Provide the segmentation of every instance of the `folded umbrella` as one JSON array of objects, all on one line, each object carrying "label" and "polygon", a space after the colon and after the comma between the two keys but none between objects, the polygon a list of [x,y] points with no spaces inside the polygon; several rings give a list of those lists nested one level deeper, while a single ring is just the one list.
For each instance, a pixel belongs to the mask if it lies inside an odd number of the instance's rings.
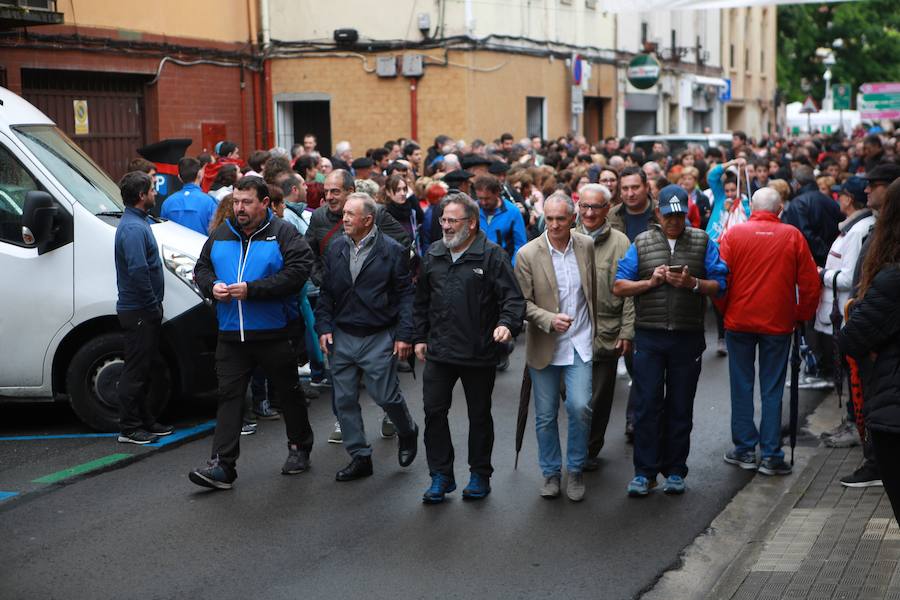
[{"label": "folded umbrella", "polygon": [[835,272],[832,282],[833,297],[832,308],[830,315],[830,321],[832,325],[832,351],[834,375],[833,375],[835,390],[837,394],[840,407],[842,404],[842,398],[844,375],[844,360],[838,342],[838,337],[843,321],[843,314],[839,302],[836,281],[839,272]]},{"label": "folded umbrella", "polygon": [[532,382],[527,364],[524,368],[522,379],[516,429],[515,444],[516,455],[515,460],[514,469],[517,469],[519,454],[521,450],[526,426],[532,389]]}]

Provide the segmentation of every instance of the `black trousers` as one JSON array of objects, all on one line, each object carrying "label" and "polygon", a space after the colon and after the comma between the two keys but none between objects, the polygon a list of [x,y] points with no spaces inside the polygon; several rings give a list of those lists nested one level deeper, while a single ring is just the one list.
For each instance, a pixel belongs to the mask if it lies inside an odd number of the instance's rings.
[{"label": "black trousers", "polygon": [[588,458],[595,458],[603,448],[605,441],[605,434],[609,421],[615,388],[618,360],[617,356],[603,356],[594,360],[592,366],[592,396],[591,401],[592,415],[591,426],[588,443]]},{"label": "black trousers", "polygon": [[124,331],[124,366],[117,387],[120,406],[120,432],[127,433],[151,426],[155,420],[155,415],[151,414],[148,394],[150,386],[153,360],[158,354],[163,310],[161,305],[152,308],[118,312],[119,322]]},{"label": "black trousers", "polygon": [[313,434],[309,421],[304,395],[299,380],[294,350],[289,339],[243,342],[218,341],[216,352],[216,364],[219,398],[212,456],[217,458],[223,463],[233,467],[239,455],[240,432],[243,423],[244,401],[248,384],[257,365],[274,384],[276,398],[279,402],[283,413],[288,441],[307,451],[311,449],[313,442]]},{"label": "black trousers", "polygon": [[873,443],[875,455],[877,459],[882,482],[891,503],[896,521],[900,522],[900,461],[897,460],[900,455],[900,435],[883,431],[869,430],[869,436]]},{"label": "black trousers", "polygon": [[449,427],[448,416],[452,400],[452,392],[457,380],[461,379],[467,403],[469,423],[468,446],[468,458],[471,472],[488,477],[492,474],[491,456],[494,439],[494,431],[491,413],[491,399],[496,373],[495,365],[484,367],[463,366],[427,360],[423,375],[425,426],[424,441],[430,474],[441,474],[453,477],[454,450]]}]

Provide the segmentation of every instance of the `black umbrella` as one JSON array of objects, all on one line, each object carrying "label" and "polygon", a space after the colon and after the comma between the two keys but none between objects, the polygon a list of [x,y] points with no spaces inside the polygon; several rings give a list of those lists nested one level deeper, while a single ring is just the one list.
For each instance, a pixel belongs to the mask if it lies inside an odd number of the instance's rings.
[{"label": "black umbrella", "polygon": [[835,272],[832,282],[833,297],[832,308],[830,315],[830,321],[832,325],[832,351],[834,375],[833,375],[835,390],[838,396],[840,407],[842,404],[842,398],[844,374],[844,363],[842,354],[838,342],[838,337],[843,321],[843,317],[842,310],[839,304],[838,293],[836,282],[839,272]]},{"label": "black umbrella", "polygon": [[802,325],[798,324],[794,332],[791,356],[791,376],[790,401],[789,405],[790,417],[789,430],[791,453],[791,464],[793,467],[794,461],[794,451],[796,444],[799,415],[799,377],[801,365],[800,352],[800,328]]},{"label": "black umbrella", "polygon": [[520,399],[517,420],[515,442],[516,455],[515,460],[514,469],[517,469],[519,454],[521,450],[526,426],[532,389],[532,382],[528,366],[526,365],[523,372],[521,388],[520,389]]}]

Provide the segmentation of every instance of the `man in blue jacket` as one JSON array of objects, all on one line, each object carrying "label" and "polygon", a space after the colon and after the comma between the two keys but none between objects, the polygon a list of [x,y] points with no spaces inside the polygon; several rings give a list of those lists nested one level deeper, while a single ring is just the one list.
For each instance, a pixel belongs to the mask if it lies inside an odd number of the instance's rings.
[{"label": "man in blue jacket", "polygon": [[174,428],[156,423],[149,406],[148,394],[151,375],[151,362],[158,353],[163,311],[164,281],[161,261],[156,240],[151,230],[148,213],[155,205],[156,192],[149,175],[138,170],[126,174],[119,183],[125,210],[115,232],[115,262],[117,279],[118,299],[116,307],[119,321],[124,331],[124,365],[118,385],[120,408],[120,431],[118,442],[143,445],[157,441],[157,436],[171,434]]},{"label": "man in blue jacket", "polygon": [[519,249],[528,241],[522,216],[518,208],[513,202],[501,198],[502,187],[500,182],[494,175],[483,175],[476,178],[473,185],[480,208],[480,228],[487,238],[504,249],[515,267],[515,256]]},{"label": "man in blue jacket", "polygon": [[168,197],[163,203],[160,216],[165,219],[170,220],[204,235],[209,235],[209,226],[217,208],[217,203],[212,197],[202,191],[200,184],[203,178],[203,169],[199,160],[191,157],[182,157],[178,164],[179,177],[184,185],[181,189]]},{"label": "man in blue jacket", "polygon": [[316,327],[323,353],[330,355],[334,398],[344,446],[352,458],[351,463],[336,474],[336,481],[350,481],[373,475],[371,448],[366,441],[358,394],[360,372],[371,397],[386,413],[397,428],[399,440],[399,464],[404,467],[409,466],[416,456],[418,428],[411,416],[399,387],[397,360],[406,360],[411,355],[414,330],[412,315],[413,292],[406,248],[379,230],[375,223],[376,203],[367,193],[349,194],[343,208],[343,228],[346,235],[328,247],[324,257],[323,279],[316,308]]},{"label": "man in blue jacket", "polygon": [[219,327],[216,355],[216,370],[219,382],[219,399],[212,455],[207,467],[194,470],[188,476],[197,485],[218,489],[230,489],[237,476],[235,467],[238,456],[245,393],[254,370],[259,366],[274,384],[276,398],[282,407],[288,440],[288,457],[282,469],[282,474],[296,474],[309,469],[309,455],[313,441],[305,400],[299,380],[290,324],[297,317],[296,298],[309,276],[313,261],[312,251],[292,224],[275,217],[269,207],[268,187],[261,178],[251,176],[239,180],[233,193],[235,215],[213,231],[204,246],[195,268],[195,281],[205,296],[215,301]]}]

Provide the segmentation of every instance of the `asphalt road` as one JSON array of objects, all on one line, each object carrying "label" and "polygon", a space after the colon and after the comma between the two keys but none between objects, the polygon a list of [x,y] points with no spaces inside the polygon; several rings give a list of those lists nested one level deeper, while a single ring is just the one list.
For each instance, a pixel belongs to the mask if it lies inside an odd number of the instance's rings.
[{"label": "asphalt road", "polygon": [[[752,475],[724,464],[721,457],[730,446],[727,360],[714,355],[714,333],[709,341],[696,402],[687,494],[670,498],[656,491],[647,499],[628,499],[624,490],[632,474],[631,450],[623,435],[627,379],[620,379],[601,470],[586,475],[587,495],[584,503],[540,499],[533,420],[529,424],[518,470],[514,470],[514,432],[524,351],[517,348],[508,372],[498,374],[494,398],[495,435],[493,493],[483,502],[463,502],[457,491],[441,506],[424,506],[419,499],[429,483],[422,445],[416,462],[405,471],[396,464],[396,442],[376,438],[381,415],[370,400],[363,404],[374,452],[375,476],[359,482],[335,483],[333,474],[349,461],[342,447],[325,443],[333,421],[328,394],[313,403],[310,414],[317,437],[310,473],[283,477],[279,471],[287,450],[281,421],[262,423],[258,435],[243,438],[236,487],[229,492],[210,492],[192,485],[185,475],[208,458],[210,438],[198,440],[58,489],[0,505],[0,598],[222,598],[596,598],[635,598],[678,560],[679,552],[701,533]],[[465,405],[458,385],[450,420],[457,452],[457,483],[467,481]],[[422,423],[421,382],[402,374],[402,383],[415,418]],[[804,392],[804,412],[808,412],[822,396]],[[109,452],[122,451],[109,439]]]}]

